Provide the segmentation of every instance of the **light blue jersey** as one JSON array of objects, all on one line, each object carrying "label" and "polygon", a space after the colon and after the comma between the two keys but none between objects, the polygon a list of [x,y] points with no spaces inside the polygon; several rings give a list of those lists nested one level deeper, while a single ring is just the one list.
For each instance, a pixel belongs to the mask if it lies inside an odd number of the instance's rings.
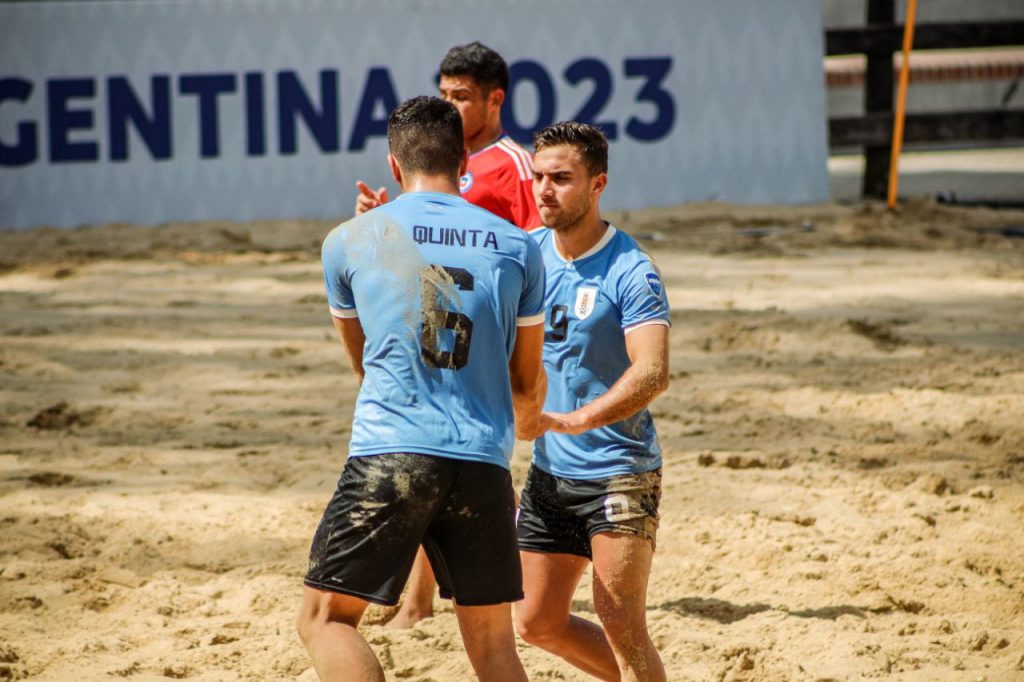
[{"label": "light blue jersey", "polygon": [[[609,225],[602,239],[586,253],[568,262],[554,248],[554,232],[544,227],[530,232],[541,248],[546,270],[544,364],[549,382],[544,411],[569,413],[605,394],[630,366],[625,343],[625,334],[645,324],[670,324],[668,301],[657,269],[633,238]],[[558,477],[588,480],[649,471],[661,467],[661,452],[651,414],[645,409],[627,419],[576,435],[548,432],[534,443],[534,465]]]},{"label": "light blue jersey", "polygon": [[323,242],[322,257],[329,306],[334,317],[358,317],[366,337],[363,354],[364,379],[356,402],[349,456],[410,452],[496,464],[507,468],[514,440],[513,413],[508,367],[518,327],[541,322],[543,314],[544,271],[537,244],[522,230],[459,197],[440,193],[418,192],[407,194],[336,227]]}]

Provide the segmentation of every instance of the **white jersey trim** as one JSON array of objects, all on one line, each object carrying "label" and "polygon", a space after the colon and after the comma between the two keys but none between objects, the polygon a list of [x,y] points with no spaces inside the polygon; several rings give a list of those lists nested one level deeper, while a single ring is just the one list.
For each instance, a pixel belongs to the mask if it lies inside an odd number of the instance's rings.
[{"label": "white jersey trim", "polygon": [[666,320],[658,318],[659,319],[646,320],[629,326],[624,328],[624,335],[643,327],[653,325],[659,325],[667,327],[670,327],[670,323]]},{"label": "white jersey trim", "polygon": [[354,308],[342,309],[330,307],[330,312],[335,318],[347,319],[358,318],[358,311]]},{"label": "white jersey trim", "polygon": [[522,317],[517,318],[517,327],[524,327],[544,323],[544,313],[542,312],[532,316]]},{"label": "white jersey trim", "polygon": [[[572,262],[579,261],[594,255],[603,249],[609,243],[616,233],[617,229],[609,223],[604,234],[595,245],[579,256],[573,259]],[[554,254],[563,262],[571,262],[566,258],[559,252],[557,247],[553,241],[552,245]]]},{"label": "white jersey trim", "polygon": [[516,144],[509,138],[505,137],[496,144],[500,148],[513,158],[519,173],[519,177],[522,182],[531,179],[532,175],[532,163],[527,152]]}]

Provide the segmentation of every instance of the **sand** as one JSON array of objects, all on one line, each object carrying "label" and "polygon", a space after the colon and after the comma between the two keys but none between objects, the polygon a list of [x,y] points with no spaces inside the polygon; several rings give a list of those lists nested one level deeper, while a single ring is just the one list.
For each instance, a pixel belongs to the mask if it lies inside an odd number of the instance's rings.
[{"label": "sand", "polygon": [[[892,214],[868,205],[744,209],[711,204],[613,215],[618,225],[642,237],[661,265],[673,310],[671,389],[652,405],[665,451],[662,523],[650,587],[648,622],[672,680],[1024,680],[1024,238],[1024,213],[953,209],[918,202]],[[179,224],[0,233],[0,679],[79,680],[315,680],[293,627],[309,540],[344,462],[356,386],[328,317],[317,257],[319,242],[332,226],[324,222]],[[407,631],[385,630],[386,609],[372,607],[361,629],[393,680],[471,680],[452,609],[438,600],[438,614]],[[521,643],[520,651],[532,680],[582,680],[586,677],[546,653]],[[573,604],[581,614],[594,618],[586,576]],[[522,482],[529,448],[519,444],[513,471]]]}]

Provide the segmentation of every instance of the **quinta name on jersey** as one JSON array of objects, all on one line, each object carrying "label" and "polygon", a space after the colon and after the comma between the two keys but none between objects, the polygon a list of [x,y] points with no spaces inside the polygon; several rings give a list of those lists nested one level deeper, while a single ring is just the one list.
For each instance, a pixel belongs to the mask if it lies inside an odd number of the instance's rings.
[{"label": "quinta name on jersey", "polygon": [[446,246],[475,247],[479,246],[484,248],[499,249],[495,232],[476,229],[465,229],[445,227],[438,227],[415,225],[413,229],[413,239],[420,244],[426,243]]}]

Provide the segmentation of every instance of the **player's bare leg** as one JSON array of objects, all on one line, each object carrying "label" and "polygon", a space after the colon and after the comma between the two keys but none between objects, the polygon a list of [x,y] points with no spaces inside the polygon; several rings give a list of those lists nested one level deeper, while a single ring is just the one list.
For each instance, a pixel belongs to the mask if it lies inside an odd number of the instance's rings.
[{"label": "player's bare leg", "polygon": [[511,614],[511,604],[506,603],[490,606],[454,606],[464,644],[471,663],[477,676],[481,682],[527,682],[528,678],[517,653]]},{"label": "player's bare leg", "polygon": [[317,590],[306,586],[297,622],[299,635],[310,654],[316,672],[322,682],[384,682],[385,676],[376,656],[356,628],[368,604],[365,600],[350,596]]},{"label": "player's bare leg", "polygon": [[572,598],[579,581],[589,562],[586,558],[568,554],[555,554],[521,551],[525,598],[515,606],[515,619],[517,631],[525,641],[558,656],[587,673],[603,680],[619,680],[619,669],[617,660],[600,626],[570,613]]},{"label": "player's bare leg", "polygon": [[409,628],[422,619],[433,616],[433,601],[436,583],[429,561],[422,546],[418,550],[408,583],[408,588],[398,612],[386,623],[386,627],[398,629]]},{"label": "player's bare leg", "polygon": [[604,628],[604,632],[617,660],[623,682],[643,681],[660,682],[667,680],[666,673],[659,654],[649,636],[646,621],[646,602],[648,581],[654,549],[648,539],[627,533],[599,533],[590,538],[593,557],[593,591],[595,608]]}]

